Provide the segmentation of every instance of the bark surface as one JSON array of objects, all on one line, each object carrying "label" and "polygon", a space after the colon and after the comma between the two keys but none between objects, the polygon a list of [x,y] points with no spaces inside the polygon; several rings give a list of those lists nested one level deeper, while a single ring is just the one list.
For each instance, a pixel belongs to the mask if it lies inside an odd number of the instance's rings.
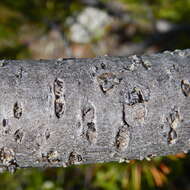
[{"label": "bark surface", "polygon": [[86,59],[74,59],[76,58],[53,60],[25,61],[1,60],[0,65],[0,159],[1,167],[13,171],[19,167],[65,167],[72,164],[80,164],[116,161],[127,161],[133,159],[141,159],[189,151],[190,145],[190,50],[179,50],[172,52],[166,52],[147,56],[113,57],[106,56]]}]

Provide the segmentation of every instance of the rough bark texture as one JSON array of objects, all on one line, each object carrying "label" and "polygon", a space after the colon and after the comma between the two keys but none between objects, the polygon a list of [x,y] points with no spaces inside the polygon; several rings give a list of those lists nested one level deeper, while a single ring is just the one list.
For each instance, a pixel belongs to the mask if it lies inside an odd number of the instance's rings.
[{"label": "rough bark texture", "polygon": [[112,57],[107,56],[88,59],[77,59],[73,58],[57,60],[21,61],[14,61],[4,60],[0,62],[0,157],[1,167],[13,171],[18,167],[59,167],[74,164],[94,163],[116,161],[127,161],[133,159],[142,159],[189,151],[190,145],[190,50],[167,52],[148,56]]}]

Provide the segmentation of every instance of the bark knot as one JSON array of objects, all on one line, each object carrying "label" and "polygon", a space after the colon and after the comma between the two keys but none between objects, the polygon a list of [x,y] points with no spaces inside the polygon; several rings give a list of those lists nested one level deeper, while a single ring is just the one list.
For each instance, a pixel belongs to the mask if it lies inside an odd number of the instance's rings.
[{"label": "bark knot", "polygon": [[104,73],[98,76],[98,81],[100,88],[104,94],[105,94],[116,86],[120,83],[122,79],[118,77],[113,73],[109,72],[111,73]]}]

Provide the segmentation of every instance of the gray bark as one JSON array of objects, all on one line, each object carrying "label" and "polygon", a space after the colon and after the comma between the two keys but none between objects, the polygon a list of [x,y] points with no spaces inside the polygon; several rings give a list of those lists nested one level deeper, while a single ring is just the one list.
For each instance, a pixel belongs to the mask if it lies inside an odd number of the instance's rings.
[{"label": "gray bark", "polygon": [[149,159],[155,156],[161,156],[183,152],[187,152],[190,148],[190,50],[167,52],[148,56],[114,57],[103,56],[95,58],[81,59],[41,60],[37,61],[25,60],[21,61],[3,60],[0,63],[0,157],[1,167],[13,171],[19,167],[65,167],[72,164],[81,164],[117,161],[127,161],[133,159]]}]

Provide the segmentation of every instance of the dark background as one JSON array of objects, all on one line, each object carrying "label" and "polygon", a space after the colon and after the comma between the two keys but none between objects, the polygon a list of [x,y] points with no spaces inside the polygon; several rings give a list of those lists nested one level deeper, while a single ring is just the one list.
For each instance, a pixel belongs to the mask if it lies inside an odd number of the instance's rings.
[{"label": "dark background", "polygon": [[[134,54],[147,54],[169,50],[190,48],[190,0],[81,0],[0,0],[0,59],[57,59],[61,57],[93,57],[101,55],[120,55],[124,56]],[[9,190],[73,190],[75,189],[86,190],[90,189],[97,190],[103,189],[108,190],[130,189],[128,190],[153,189],[190,190],[190,157],[181,152],[179,155],[156,158],[150,161],[133,161],[129,164],[125,163],[115,163],[74,166],[68,168],[32,169],[20,169],[13,175],[7,172],[0,174],[0,189]]]}]

